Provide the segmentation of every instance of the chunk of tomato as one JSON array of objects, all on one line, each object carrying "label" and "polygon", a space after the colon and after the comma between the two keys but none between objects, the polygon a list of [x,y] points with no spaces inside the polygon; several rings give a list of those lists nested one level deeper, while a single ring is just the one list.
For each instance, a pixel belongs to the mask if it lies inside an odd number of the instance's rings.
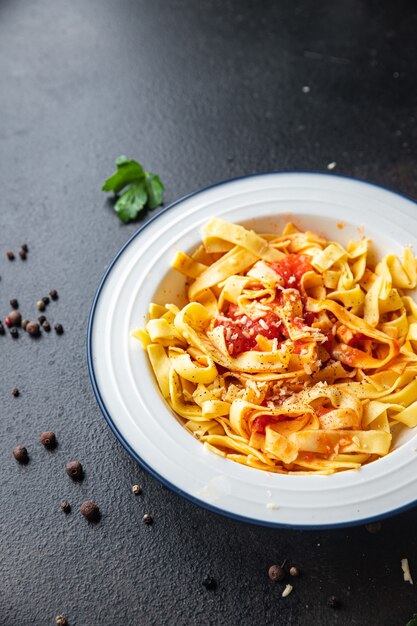
[{"label": "chunk of tomato", "polygon": [[302,254],[290,254],[277,261],[270,264],[271,268],[278,274],[279,274],[284,281],[284,286],[287,288],[291,288],[300,289],[300,282],[303,275],[307,272],[313,270],[309,256]]}]

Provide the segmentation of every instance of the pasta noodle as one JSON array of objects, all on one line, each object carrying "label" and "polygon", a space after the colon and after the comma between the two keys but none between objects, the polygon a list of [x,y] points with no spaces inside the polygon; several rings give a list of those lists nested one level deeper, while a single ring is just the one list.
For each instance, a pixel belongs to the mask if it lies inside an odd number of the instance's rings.
[{"label": "pasta noodle", "polygon": [[369,240],[364,237],[343,247],[310,231],[301,232],[294,224],[287,224],[281,234],[261,234],[213,217],[205,227],[202,244],[193,255],[177,252],[172,266],[187,277],[188,303],[181,309],[172,304],[150,304],[146,327],[133,332],[147,352],[161,393],[189,431],[211,452],[252,468],[287,474],[327,474],[360,467],[387,454],[391,449],[394,430],[401,424],[413,429],[417,423],[417,305],[407,293],[417,286],[417,262],[410,248],[405,248],[402,259],[390,253],[373,267],[369,259]]}]

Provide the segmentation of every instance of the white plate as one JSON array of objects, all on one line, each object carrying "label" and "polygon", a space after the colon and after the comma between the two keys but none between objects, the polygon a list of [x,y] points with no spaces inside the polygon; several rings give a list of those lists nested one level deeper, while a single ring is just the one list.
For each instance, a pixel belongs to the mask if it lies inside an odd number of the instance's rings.
[{"label": "white plate", "polygon": [[272,526],[331,527],[365,522],[411,506],[416,499],[417,443],[415,430],[404,430],[389,455],[356,471],[348,471],[328,476],[291,476],[272,474],[243,466],[206,452],[201,444],[188,433],[164,402],[155,383],[146,355],[138,342],[130,337],[131,330],[144,324],[149,301],[178,302],[185,280],[169,269],[176,250],[191,250],[199,243],[201,226],[213,215],[230,221],[247,224],[261,231],[275,231],[289,220],[343,242],[358,236],[358,229],[372,239],[378,255],[390,250],[399,252],[404,245],[411,244],[417,249],[417,207],[411,200],[371,184],[340,176],[295,172],[256,175],[220,183],[182,199],[146,223],[126,244],[112,262],[98,289],[91,311],[88,330],[88,361],[94,391],[105,418],[118,439],[138,462],[167,486],[200,505],[238,519]]}]

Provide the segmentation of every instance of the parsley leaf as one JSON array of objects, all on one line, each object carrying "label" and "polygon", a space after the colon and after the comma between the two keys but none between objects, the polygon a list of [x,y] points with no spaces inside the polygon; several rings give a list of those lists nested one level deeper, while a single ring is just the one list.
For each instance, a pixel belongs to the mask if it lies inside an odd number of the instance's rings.
[{"label": "parsley leaf", "polygon": [[145,177],[145,173],[141,165],[134,160],[130,160],[123,156],[116,159],[116,165],[117,169],[115,173],[104,182],[102,189],[104,191],[114,191],[117,195],[125,186]]},{"label": "parsley leaf", "polygon": [[406,626],[417,626],[417,614],[414,614],[412,619],[408,622]]},{"label": "parsley leaf", "polygon": [[164,186],[158,176],[150,172],[146,172],[145,182],[146,188],[148,195],[148,204],[150,209],[154,209],[161,204],[163,200],[163,196]]},{"label": "parsley leaf", "polygon": [[124,189],[123,193],[118,199],[114,206],[116,213],[123,222],[127,222],[136,218],[140,211],[146,207],[153,209],[160,205],[163,201],[164,186],[158,175],[145,171],[141,164],[136,161],[125,156],[120,156],[115,160],[116,172],[106,180],[102,187],[102,191],[112,191],[117,195]]},{"label": "parsley leaf", "polygon": [[122,221],[126,223],[136,218],[138,214],[144,207],[148,198],[145,186],[145,181],[143,180],[133,184],[120,196],[115,205],[114,208],[117,214]]}]

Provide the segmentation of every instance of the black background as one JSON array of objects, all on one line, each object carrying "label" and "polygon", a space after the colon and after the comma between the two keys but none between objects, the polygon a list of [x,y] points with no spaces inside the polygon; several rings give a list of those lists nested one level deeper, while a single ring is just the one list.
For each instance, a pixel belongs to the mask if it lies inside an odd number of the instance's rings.
[{"label": "black background", "polygon": [[[362,177],[417,197],[416,156],[416,45],[417,9],[414,2],[281,2],[154,0],[0,0],[0,275],[0,316],[8,314],[10,297],[18,297],[24,316],[36,317],[35,301],[54,287],[61,297],[47,308],[48,319],[64,324],[64,336],[46,335],[40,339],[0,337],[1,377],[0,623],[9,626],[53,625],[56,614],[65,613],[71,626],[238,624],[402,626],[417,609],[416,589],[403,581],[399,560],[407,556],[417,578],[417,511],[384,520],[380,534],[372,535],[363,527],[317,532],[265,529],[222,518],[186,502],[141,471],[112,435],[97,408],[88,377],[85,348],[86,323],[94,292],[107,264],[138,224],[121,225],[100,188],[119,153],[135,157],[160,174],[166,186],[166,204],[198,188],[228,177],[273,169],[325,169],[334,160],[337,172]],[[282,585],[269,582],[267,567],[286,558],[304,571],[289,597],[281,598]],[[78,514],[79,503],[92,497],[102,508],[102,521],[93,528]],[[73,458],[81,460],[87,473],[82,484],[71,483],[62,467]],[[26,240],[31,248],[27,261],[8,262],[4,253]],[[44,429],[56,431],[60,447],[53,453],[44,450],[37,440]],[[10,456],[15,443],[27,444],[31,460],[24,468]],[[206,592],[201,581],[209,573],[218,580],[218,590]],[[336,612],[325,605],[331,593],[342,599],[343,608]],[[58,505],[65,496],[73,504],[73,512],[65,517]],[[134,482],[143,486],[143,495],[135,496],[129,491]],[[142,524],[144,511],[154,515],[153,527]],[[10,394],[14,385],[22,390],[19,399]]]}]

